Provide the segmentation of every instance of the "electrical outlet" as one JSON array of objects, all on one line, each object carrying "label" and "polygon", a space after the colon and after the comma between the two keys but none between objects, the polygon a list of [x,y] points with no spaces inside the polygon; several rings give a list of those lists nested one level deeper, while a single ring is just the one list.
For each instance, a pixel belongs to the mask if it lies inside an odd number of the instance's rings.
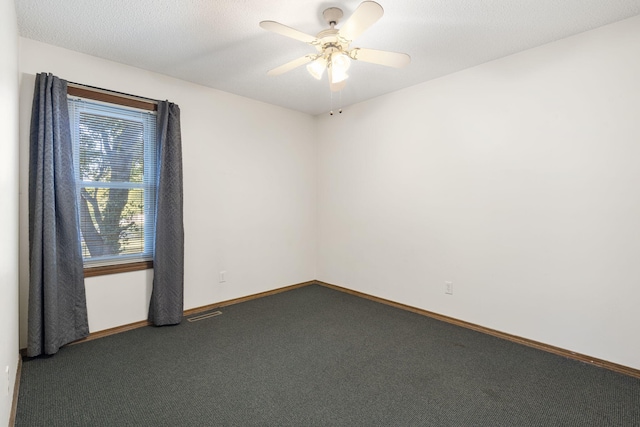
[{"label": "electrical outlet", "polygon": [[223,283],[226,282],[227,276],[227,272],[225,271],[220,271],[219,274],[219,283]]},{"label": "electrical outlet", "polygon": [[453,283],[450,281],[445,281],[445,294],[452,295],[453,295]]}]

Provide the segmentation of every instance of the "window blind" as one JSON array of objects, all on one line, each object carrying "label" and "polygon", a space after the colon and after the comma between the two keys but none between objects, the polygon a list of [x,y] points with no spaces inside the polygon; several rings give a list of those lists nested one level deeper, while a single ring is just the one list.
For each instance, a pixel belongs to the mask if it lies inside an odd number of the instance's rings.
[{"label": "window blind", "polygon": [[156,167],[156,117],[155,112],[69,96],[68,102],[74,154],[74,161],[84,262],[86,267],[152,260],[154,243]]}]

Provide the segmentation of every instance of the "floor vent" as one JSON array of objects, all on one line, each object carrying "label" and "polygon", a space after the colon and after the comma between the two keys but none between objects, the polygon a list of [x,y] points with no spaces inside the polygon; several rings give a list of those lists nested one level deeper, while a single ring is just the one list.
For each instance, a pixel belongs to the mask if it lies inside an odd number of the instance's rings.
[{"label": "floor vent", "polygon": [[192,317],[187,319],[187,321],[192,322],[194,322],[206,319],[217,316],[222,314],[221,310],[208,313]]}]

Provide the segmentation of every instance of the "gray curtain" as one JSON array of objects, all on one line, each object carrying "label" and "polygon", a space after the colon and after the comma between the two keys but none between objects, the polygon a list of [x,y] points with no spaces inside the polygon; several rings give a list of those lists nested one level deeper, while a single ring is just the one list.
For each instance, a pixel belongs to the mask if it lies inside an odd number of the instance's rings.
[{"label": "gray curtain", "polygon": [[177,105],[162,100],[158,103],[157,118],[157,147],[158,153],[157,162],[156,226],[155,247],[153,264],[154,272],[153,286],[149,310],[149,320],[156,326],[176,324],[181,322],[183,315],[184,251],[182,155],[181,151],[180,110]]},{"label": "gray curtain", "polygon": [[70,128],[67,100],[67,82],[49,74],[38,74],[36,78],[30,135],[29,204],[29,241],[30,267],[27,356],[31,357],[43,354],[55,354],[62,345],[88,336],[88,328],[80,234]]}]

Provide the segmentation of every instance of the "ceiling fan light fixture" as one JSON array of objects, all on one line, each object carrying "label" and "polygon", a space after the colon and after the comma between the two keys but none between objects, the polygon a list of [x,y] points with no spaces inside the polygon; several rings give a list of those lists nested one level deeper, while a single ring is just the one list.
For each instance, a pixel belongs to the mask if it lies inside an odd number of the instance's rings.
[{"label": "ceiling fan light fixture", "polygon": [[330,28],[320,31],[315,37],[274,21],[261,21],[260,26],[267,30],[308,44],[316,48],[316,53],[306,55],[268,71],[268,75],[277,76],[305,64],[309,73],[316,79],[321,80],[326,68],[331,92],[341,92],[345,87],[351,60],[356,60],[390,67],[399,68],[407,65],[410,61],[409,55],[402,53],[378,50],[357,47],[353,48],[349,45],[366,30],[383,16],[383,8],[373,0],[365,0],[356,8],[339,30],[335,27],[343,16],[342,9],[332,7],[327,9],[322,13]]},{"label": "ceiling fan light fixture", "polygon": [[321,80],[325,69],[327,65],[327,61],[324,57],[320,57],[307,65],[307,70],[312,76],[318,80]]},{"label": "ceiling fan light fixture", "polygon": [[347,74],[351,62],[349,57],[343,53],[336,54],[331,54],[331,63],[332,75],[331,77],[332,83],[337,83],[341,82],[345,80],[349,77]]}]

